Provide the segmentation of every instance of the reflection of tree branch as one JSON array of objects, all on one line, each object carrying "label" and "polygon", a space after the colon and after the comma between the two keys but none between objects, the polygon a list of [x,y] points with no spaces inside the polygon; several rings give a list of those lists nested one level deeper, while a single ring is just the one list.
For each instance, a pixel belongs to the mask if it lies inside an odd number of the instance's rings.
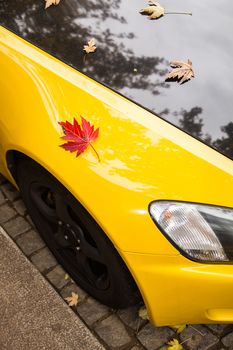
[{"label": "reflection of tree branch", "polygon": [[217,139],[217,140],[213,142],[213,146],[220,150],[223,153],[229,156],[229,157],[233,157],[233,122],[231,122],[221,128],[222,132],[226,134],[225,136],[220,139]]},{"label": "reflection of tree branch", "polygon": [[[149,57],[144,55],[138,56],[131,50],[127,48],[123,40],[133,40],[135,37],[133,33],[113,33],[108,29],[102,31],[100,25],[93,25],[98,18],[98,24],[106,20],[118,21],[126,24],[126,20],[117,11],[120,6],[121,0],[88,0],[80,0],[78,4],[76,0],[67,0],[45,11],[42,3],[38,3],[33,0],[27,0],[27,7],[24,0],[19,0],[16,2],[9,0],[5,4],[3,19],[3,24],[12,29],[21,36],[34,43],[43,49],[77,69],[112,88],[120,91],[125,88],[134,89],[141,89],[149,91],[153,94],[159,94],[161,89],[170,87],[162,78],[168,72],[160,67],[166,63],[164,59],[159,57]],[[94,54],[83,59],[83,46],[91,37],[95,37],[97,44],[97,50]],[[86,27],[82,18],[89,18],[85,21],[90,25]]]},{"label": "reflection of tree branch", "polygon": [[192,135],[203,140],[203,141],[229,157],[233,157],[233,122],[231,122],[221,128],[221,130],[225,135],[225,136],[216,140],[212,140],[210,135],[206,134],[203,134],[202,129],[204,125],[203,120],[200,116],[202,112],[202,108],[198,107],[194,107],[189,111],[182,109],[179,113],[175,112],[174,115],[180,115],[182,116],[179,120],[180,127]]},{"label": "reflection of tree branch", "polygon": [[190,133],[196,137],[200,138],[203,136],[202,131],[202,129],[204,125],[203,120],[200,116],[202,112],[202,108],[200,107],[194,107],[189,111],[183,109],[179,112],[174,112],[175,117],[176,116],[182,116],[179,120],[179,124],[182,129]]},{"label": "reflection of tree branch", "polygon": [[181,115],[181,117],[179,120],[179,125],[182,129],[191,134],[191,135],[200,139],[206,143],[210,145],[212,145],[212,141],[211,137],[208,133],[203,134],[202,129],[204,125],[203,119],[199,116],[203,111],[204,110],[200,107],[194,107],[189,110],[191,111],[185,111],[187,110],[183,109],[179,112],[174,112],[174,115],[178,116]]}]

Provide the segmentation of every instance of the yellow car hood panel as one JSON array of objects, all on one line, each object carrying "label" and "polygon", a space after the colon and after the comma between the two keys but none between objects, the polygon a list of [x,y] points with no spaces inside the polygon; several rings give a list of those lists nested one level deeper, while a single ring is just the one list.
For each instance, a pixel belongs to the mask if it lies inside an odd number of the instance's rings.
[{"label": "yellow car hood panel", "polygon": [[[10,178],[6,168],[5,157],[7,150],[18,150],[31,157],[41,164],[65,185],[88,210],[120,250],[133,252],[176,255],[177,251],[156,228],[148,213],[148,206],[151,201],[158,199],[168,199],[200,202],[233,207],[233,162],[224,156],[135,104],[71,68],[1,27],[0,28],[0,58],[1,70],[0,83],[1,103],[0,126],[0,142],[2,162],[2,171]],[[58,122],[68,120],[72,122],[74,116],[79,120],[81,115],[100,128],[100,135],[95,143],[95,147],[101,159],[99,163],[91,148],[78,157],[60,148],[62,131]]]}]

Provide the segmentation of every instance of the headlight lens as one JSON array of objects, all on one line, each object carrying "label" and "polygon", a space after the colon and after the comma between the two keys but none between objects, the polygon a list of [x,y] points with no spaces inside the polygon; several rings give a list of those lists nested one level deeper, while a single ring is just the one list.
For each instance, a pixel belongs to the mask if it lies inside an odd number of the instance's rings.
[{"label": "headlight lens", "polygon": [[192,259],[209,262],[225,262],[233,260],[233,209],[222,207],[204,205],[181,202],[165,201],[156,201],[150,204],[150,213],[154,221],[165,235],[186,255]]}]

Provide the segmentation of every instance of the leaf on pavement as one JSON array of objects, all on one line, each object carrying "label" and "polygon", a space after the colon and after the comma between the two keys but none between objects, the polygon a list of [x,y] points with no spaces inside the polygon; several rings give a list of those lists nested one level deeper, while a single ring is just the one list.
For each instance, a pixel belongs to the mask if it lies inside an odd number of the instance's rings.
[{"label": "leaf on pavement", "polygon": [[66,273],[64,277],[65,280],[69,280],[70,278],[70,276]]},{"label": "leaf on pavement", "polygon": [[166,344],[170,345],[167,347],[167,350],[183,350],[183,346],[181,345],[177,339],[173,339]]},{"label": "leaf on pavement", "polygon": [[65,299],[68,303],[69,306],[77,306],[78,302],[78,298],[79,298],[77,293],[72,292],[71,295],[71,296],[65,298]]},{"label": "leaf on pavement", "polygon": [[145,320],[149,320],[149,319],[146,307],[144,306],[142,306],[139,310],[138,314],[141,319]]},{"label": "leaf on pavement", "polygon": [[179,334],[186,328],[186,324],[182,324],[184,325],[176,325],[170,326],[174,329],[175,329],[178,334]]},{"label": "leaf on pavement", "polygon": [[171,72],[167,75],[166,80],[170,80],[171,79],[175,80],[181,84],[191,79],[192,78],[194,78],[194,73],[192,65],[192,63],[189,59],[188,62],[176,61],[172,61],[169,65],[173,68]]},{"label": "leaf on pavement", "polygon": [[60,2],[60,0],[45,0],[45,9],[46,9],[52,5],[58,5]]}]

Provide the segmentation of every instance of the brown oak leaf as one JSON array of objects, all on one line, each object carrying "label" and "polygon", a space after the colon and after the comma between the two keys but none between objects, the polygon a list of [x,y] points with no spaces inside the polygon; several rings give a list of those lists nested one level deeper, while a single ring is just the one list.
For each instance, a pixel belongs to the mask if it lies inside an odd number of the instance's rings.
[{"label": "brown oak leaf", "polygon": [[191,79],[192,78],[194,78],[194,73],[192,65],[192,63],[189,59],[188,62],[176,61],[172,61],[170,64],[170,66],[174,69],[167,75],[166,80],[170,79],[174,79],[178,81],[181,84]]},{"label": "brown oak leaf", "polygon": [[85,44],[83,49],[87,54],[92,53],[96,51],[95,40],[93,37],[90,41],[89,40],[87,45],[86,46]]},{"label": "brown oak leaf", "polygon": [[46,9],[52,5],[58,5],[60,2],[60,0],[45,0],[45,9]]}]

